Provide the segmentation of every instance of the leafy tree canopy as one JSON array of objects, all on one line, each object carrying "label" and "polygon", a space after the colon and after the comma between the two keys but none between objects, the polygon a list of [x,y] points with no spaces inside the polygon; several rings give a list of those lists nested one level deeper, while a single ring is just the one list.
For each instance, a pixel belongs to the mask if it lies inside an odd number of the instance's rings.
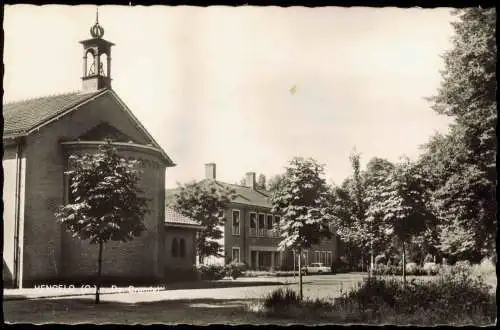
[{"label": "leafy tree canopy", "polygon": [[497,119],[496,84],[496,9],[467,8],[455,11],[459,19],[453,23],[455,34],[452,40],[453,47],[443,55],[445,68],[442,72],[442,82],[436,96],[430,98],[434,108],[438,113],[450,116],[456,119],[448,135],[435,135],[425,147],[425,151],[419,161],[432,182],[430,186],[433,193],[433,206],[440,219],[440,245],[443,252],[453,255],[467,257],[485,255],[494,253],[496,226],[496,123]]},{"label": "leafy tree canopy", "polygon": [[56,218],[76,237],[85,240],[89,240],[91,244],[104,243],[110,240],[117,241],[128,241],[139,235],[144,230],[143,217],[148,212],[147,205],[147,199],[142,196],[142,192],[139,186],[139,162],[135,160],[129,160],[119,156],[111,143],[108,143],[99,147],[99,151],[95,154],[75,155],[70,156],[71,170],[65,173],[70,176],[70,192],[74,199],[61,206],[56,214]]},{"label": "leafy tree canopy", "polygon": [[217,240],[221,239],[223,233],[221,229],[225,222],[225,216],[224,211],[234,197],[234,191],[213,181],[204,181],[200,182],[192,182],[180,187],[171,205],[177,211],[199,222],[204,228],[199,233],[196,240],[196,248],[201,263],[206,256],[222,256],[222,246]]},{"label": "leafy tree canopy", "polygon": [[279,224],[279,228],[281,235],[281,240],[279,246],[281,250],[289,248],[304,249],[310,248],[312,244],[318,244],[323,237],[332,237],[329,228],[332,219],[331,210],[329,202],[329,189],[323,176],[324,172],[323,166],[319,164],[313,159],[306,159],[297,157],[290,161],[289,165],[286,169],[278,189],[274,191],[272,197],[273,213],[281,215],[281,219]]}]

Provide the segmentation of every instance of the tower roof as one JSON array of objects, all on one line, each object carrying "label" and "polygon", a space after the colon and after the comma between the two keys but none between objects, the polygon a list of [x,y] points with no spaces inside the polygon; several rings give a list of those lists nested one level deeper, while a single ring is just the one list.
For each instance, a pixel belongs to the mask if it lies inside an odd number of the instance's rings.
[{"label": "tower roof", "polygon": [[100,47],[107,47],[114,46],[114,44],[104,39],[103,40],[104,32],[104,28],[100,25],[99,20],[98,11],[98,7],[96,10],[96,20],[93,26],[91,26],[90,31],[91,38],[79,42],[85,45],[94,45]]}]

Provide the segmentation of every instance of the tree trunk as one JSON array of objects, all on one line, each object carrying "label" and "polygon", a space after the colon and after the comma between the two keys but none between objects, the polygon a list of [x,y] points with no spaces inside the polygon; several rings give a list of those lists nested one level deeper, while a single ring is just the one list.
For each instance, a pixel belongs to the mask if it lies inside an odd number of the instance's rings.
[{"label": "tree trunk", "polygon": [[303,294],[303,286],[302,277],[301,264],[301,260],[302,250],[299,250],[298,266],[299,276],[299,299],[302,300]]},{"label": "tree trunk", "polygon": [[373,239],[371,239],[370,244],[370,267],[369,274],[371,278],[373,275],[374,262],[373,245]]},{"label": "tree trunk", "polygon": [[98,264],[97,280],[96,287],[96,292],[95,303],[98,304],[99,304],[100,300],[100,293],[101,281],[102,263],[103,241],[99,242]]},{"label": "tree trunk", "polygon": [[407,284],[406,283],[406,256],[405,241],[403,241],[402,244],[403,251],[402,260],[403,268],[402,272],[403,276],[403,285]]},{"label": "tree trunk", "polygon": [[374,262],[374,260],[373,251],[371,252],[370,261],[370,277],[373,276]]}]

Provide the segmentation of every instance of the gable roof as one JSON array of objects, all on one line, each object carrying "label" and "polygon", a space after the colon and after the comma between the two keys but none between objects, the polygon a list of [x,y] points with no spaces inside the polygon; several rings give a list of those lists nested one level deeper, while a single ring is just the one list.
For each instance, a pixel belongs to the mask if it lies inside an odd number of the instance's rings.
[{"label": "gable roof", "polygon": [[25,100],[7,103],[3,105],[4,127],[4,136],[14,135],[16,136],[25,135],[30,131],[47,121],[63,113],[67,110],[79,105],[95,97],[104,92],[104,90],[90,92],[75,92],[63,94],[41,97]]},{"label": "gable roof", "polygon": [[272,207],[271,200],[270,201],[271,194],[269,191],[261,189],[251,189],[250,187],[233,184],[217,181],[215,181],[217,185],[231,189],[235,192],[236,196],[233,200],[234,203],[237,203],[271,208]]},{"label": "gable roof", "polygon": [[[227,183],[215,180],[213,180],[220,187],[232,189],[235,193],[235,197],[231,202],[235,203],[256,206],[260,207],[271,208],[272,206],[270,198],[271,198],[271,194],[269,191],[261,189],[251,189],[250,187]],[[175,188],[166,190],[166,195],[167,203],[173,199],[176,193],[178,193],[180,189],[178,188]],[[208,183],[212,180],[205,179],[198,182],[200,183]]]},{"label": "gable roof", "polygon": [[202,226],[196,221],[180,213],[169,207],[166,207],[165,212],[165,224],[168,225],[174,226],[193,227],[197,227],[202,228]]},{"label": "gable roof", "polygon": [[154,147],[158,149],[163,156],[168,166],[175,166],[175,164],[161,147],[142,125],[125,104],[112,89],[105,88],[91,92],[75,92],[50,96],[36,98],[20,101],[7,103],[3,105],[4,126],[4,133],[3,138],[15,137],[28,135],[45,125],[62,116],[78,109],[84,104],[91,100],[108,93],[113,96],[123,109],[132,119],[142,133],[150,140]]}]

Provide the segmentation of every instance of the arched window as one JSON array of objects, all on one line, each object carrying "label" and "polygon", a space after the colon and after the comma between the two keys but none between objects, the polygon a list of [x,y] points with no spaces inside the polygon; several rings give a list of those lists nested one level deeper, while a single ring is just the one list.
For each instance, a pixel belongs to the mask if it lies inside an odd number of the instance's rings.
[{"label": "arched window", "polygon": [[184,238],[181,238],[180,241],[180,257],[185,257],[185,242]]},{"label": "arched window", "polygon": [[178,255],[178,243],[176,238],[175,237],[172,241],[171,253],[173,257],[177,257]]},{"label": "arched window", "polygon": [[95,59],[94,54],[92,50],[88,50],[86,54],[86,75],[89,76],[96,74],[95,61]]},{"label": "arched window", "polygon": [[108,63],[107,54],[103,53],[105,54],[101,54],[100,59],[100,65],[99,74],[103,76],[108,76],[108,67],[107,69]]}]

